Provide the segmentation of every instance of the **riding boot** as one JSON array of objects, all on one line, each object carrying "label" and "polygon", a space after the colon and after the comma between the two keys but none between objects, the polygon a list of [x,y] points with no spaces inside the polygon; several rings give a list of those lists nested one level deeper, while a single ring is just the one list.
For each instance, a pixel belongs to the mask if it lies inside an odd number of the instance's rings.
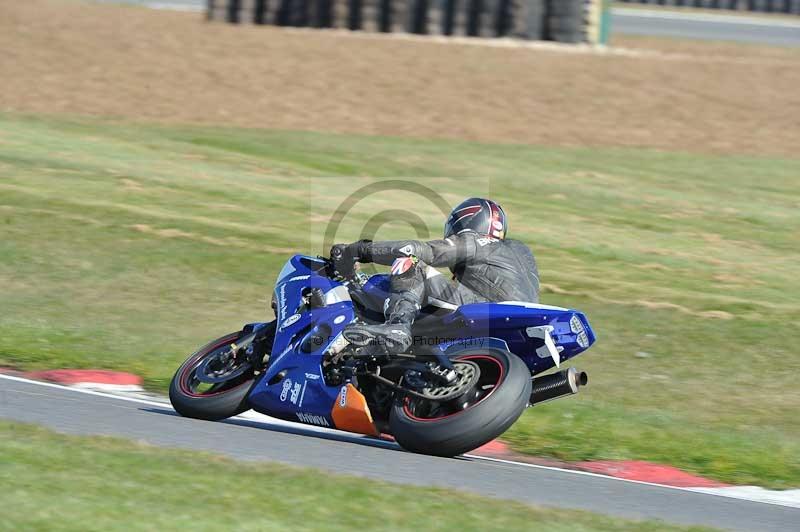
[{"label": "riding boot", "polygon": [[368,324],[358,323],[349,325],[343,332],[344,337],[352,344],[358,346],[366,346],[371,345],[382,346],[388,354],[397,354],[405,352],[412,345],[411,327],[419,307],[406,299],[399,299],[395,305],[391,305],[391,297],[390,300],[391,312],[386,322],[382,324]]}]

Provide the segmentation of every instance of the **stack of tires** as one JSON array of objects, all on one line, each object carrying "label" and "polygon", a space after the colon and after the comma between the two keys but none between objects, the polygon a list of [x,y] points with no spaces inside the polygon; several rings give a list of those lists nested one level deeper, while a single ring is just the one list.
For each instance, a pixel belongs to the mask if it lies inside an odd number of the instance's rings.
[{"label": "stack of tires", "polygon": [[545,18],[546,19],[548,3],[554,0],[512,0],[511,15],[512,36],[528,40],[542,40],[546,38]]},{"label": "stack of tires", "polygon": [[530,40],[549,40],[568,43],[576,43],[583,42],[585,38],[584,31],[585,0],[510,0],[510,21],[506,22],[511,28],[511,34],[515,37]]},{"label": "stack of tires", "polygon": [[578,43],[584,41],[584,0],[548,0],[548,6],[546,22],[546,30],[545,39],[559,42],[570,43]]},{"label": "stack of tires", "polygon": [[222,18],[232,23],[252,22],[258,24],[323,28],[336,27],[354,30],[424,34],[463,35],[488,38],[509,36],[529,40],[550,40],[568,43],[584,42],[586,35],[585,31],[587,7],[598,0],[208,0],[208,18],[213,19]]}]

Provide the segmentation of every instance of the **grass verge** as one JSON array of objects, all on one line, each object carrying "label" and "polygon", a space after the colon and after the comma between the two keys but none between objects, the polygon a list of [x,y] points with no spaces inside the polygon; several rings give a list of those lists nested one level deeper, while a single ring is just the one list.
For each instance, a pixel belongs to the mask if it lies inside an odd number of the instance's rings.
[{"label": "grass verge", "polygon": [[68,437],[30,426],[0,421],[0,478],[2,482],[3,530],[168,530],[179,529],[206,530],[450,530],[481,531],[489,528],[502,530],[595,531],[668,531],[689,530],[656,522],[632,522],[584,512],[546,509],[479,497],[442,489],[414,488],[268,463],[246,464],[208,454],[160,449],[110,438]]},{"label": "grass verge", "polygon": [[[517,450],[566,459],[643,459],[664,462],[725,481],[786,488],[800,484],[800,397],[790,392],[800,367],[794,324],[800,319],[800,196],[797,189],[799,159],[703,156],[630,149],[572,149],[236,129],[131,125],[112,120],[0,116],[0,363],[24,368],[97,367],[123,369],[143,375],[149,388],[163,391],[180,360],[204,341],[266,316],[269,294],[277,271],[293,251],[320,253],[314,239],[325,229],[327,211],[338,203],[347,187],[391,177],[418,178],[452,205],[472,194],[497,197],[510,215],[511,235],[532,245],[539,259],[544,287],[543,302],[586,310],[598,334],[599,344],[575,363],[591,373],[590,386],[578,397],[531,408],[505,436]],[[388,191],[357,204],[336,234],[339,241],[354,240],[375,211],[407,204],[436,232],[443,215],[424,199]],[[377,238],[408,236],[409,226],[398,218],[380,225]]]}]

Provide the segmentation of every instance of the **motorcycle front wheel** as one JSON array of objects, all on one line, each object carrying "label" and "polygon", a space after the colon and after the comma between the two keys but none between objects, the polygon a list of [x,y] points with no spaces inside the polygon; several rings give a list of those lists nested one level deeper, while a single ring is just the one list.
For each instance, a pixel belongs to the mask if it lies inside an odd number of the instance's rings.
[{"label": "motorcycle front wheel", "polygon": [[254,373],[249,361],[242,358],[238,360],[229,356],[230,348],[241,336],[241,332],[235,332],[221,337],[209,343],[190,356],[179,368],[172,379],[169,390],[170,403],[181,416],[214,421],[234,416],[248,410],[247,397],[254,381]]},{"label": "motorcycle front wheel", "polygon": [[471,392],[458,400],[442,404],[438,402],[411,396],[396,401],[390,415],[390,429],[397,442],[405,449],[412,452],[431,455],[450,457],[465,453],[485,444],[504,433],[522,414],[528,403],[531,391],[531,377],[529,369],[519,357],[505,350],[476,348],[463,351],[452,357],[453,361],[467,361],[481,369],[478,381]]}]

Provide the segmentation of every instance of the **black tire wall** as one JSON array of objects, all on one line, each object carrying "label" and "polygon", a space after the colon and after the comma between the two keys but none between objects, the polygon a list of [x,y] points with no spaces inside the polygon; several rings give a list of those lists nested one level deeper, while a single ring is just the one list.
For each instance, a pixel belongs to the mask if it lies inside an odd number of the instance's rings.
[{"label": "black tire wall", "polygon": [[206,396],[194,396],[186,394],[181,386],[181,377],[185,368],[196,364],[199,359],[206,355],[217,345],[222,341],[227,342],[232,342],[239,338],[240,332],[235,332],[210,342],[191,355],[178,369],[171,381],[169,389],[170,402],[178,413],[185,417],[215,421],[234,416],[249,409],[247,397],[255,379],[251,378],[244,383],[228,391],[214,395]]},{"label": "black tire wall", "polygon": [[578,43],[584,41],[584,14],[585,4],[584,0],[548,0],[546,20],[546,25],[545,38],[552,41],[568,43]]},{"label": "black tire wall", "polygon": [[580,42],[584,39],[585,13],[587,0],[208,0],[207,5],[207,17],[211,20],[224,20],[231,23],[247,23],[322,28],[335,27],[353,30],[387,32],[391,31],[437,35],[462,35],[486,38],[507,36],[529,40],[549,39],[564,42]]},{"label": "black tire wall", "polygon": [[518,0],[518,4],[516,9],[510,9],[509,13],[511,32],[513,36],[528,40],[541,40],[545,39],[545,19],[547,12],[547,0]]},{"label": "black tire wall", "polygon": [[409,417],[400,402],[392,408],[390,418],[391,433],[404,449],[417,453],[441,456],[455,456],[474,449],[490,441],[505,432],[519,417],[527,406],[531,390],[531,377],[529,369],[519,357],[503,350],[482,348],[462,350],[457,356],[468,356],[472,354],[485,355],[490,352],[498,360],[502,361],[505,379],[500,387],[482,402],[459,414],[438,420],[419,422]]}]

